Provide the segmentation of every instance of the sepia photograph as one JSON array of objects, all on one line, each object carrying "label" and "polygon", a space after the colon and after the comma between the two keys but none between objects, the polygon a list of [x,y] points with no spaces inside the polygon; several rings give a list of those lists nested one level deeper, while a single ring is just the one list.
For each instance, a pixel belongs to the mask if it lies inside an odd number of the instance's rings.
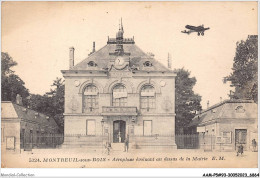
[{"label": "sepia photograph", "polygon": [[[1,168],[258,168],[258,1],[221,1],[217,2],[201,1],[196,2],[190,1],[127,2],[47,1],[36,2],[2,1],[1,8]],[[245,175],[259,178],[259,172]]]}]

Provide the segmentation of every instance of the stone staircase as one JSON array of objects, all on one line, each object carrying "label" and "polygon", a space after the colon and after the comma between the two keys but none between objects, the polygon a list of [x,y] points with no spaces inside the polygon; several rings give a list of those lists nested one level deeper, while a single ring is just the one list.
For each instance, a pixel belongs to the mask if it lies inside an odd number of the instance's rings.
[{"label": "stone staircase", "polygon": [[124,151],[124,143],[111,143],[112,150],[115,151]]}]

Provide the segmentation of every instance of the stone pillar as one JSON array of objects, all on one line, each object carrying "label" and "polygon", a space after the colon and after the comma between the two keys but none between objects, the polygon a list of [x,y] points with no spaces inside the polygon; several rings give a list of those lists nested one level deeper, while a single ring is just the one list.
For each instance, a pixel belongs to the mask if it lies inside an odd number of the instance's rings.
[{"label": "stone pillar", "polygon": [[173,135],[173,146],[174,144],[173,148],[176,149],[177,149],[177,146],[175,142],[175,122],[176,124],[175,120],[176,122],[175,118],[176,120],[175,106],[176,105],[175,98],[175,91],[176,93],[175,83],[176,81],[174,76],[173,79],[174,80],[173,83],[174,92],[172,93],[173,97],[173,104],[174,102],[173,106],[174,110],[173,109],[174,113],[173,111],[174,114],[173,119],[174,123],[173,126],[174,130]]}]

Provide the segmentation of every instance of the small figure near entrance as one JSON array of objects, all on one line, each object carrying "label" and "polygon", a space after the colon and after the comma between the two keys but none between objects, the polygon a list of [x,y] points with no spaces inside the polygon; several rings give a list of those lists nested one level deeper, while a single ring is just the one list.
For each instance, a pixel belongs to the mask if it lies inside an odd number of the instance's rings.
[{"label": "small figure near entrance", "polygon": [[109,156],[110,152],[110,151],[112,147],[111,148],[111,143],[110,142],[106,142],[105,147],[105,151],[106,149],[105,154],[106,152]]},{"label": "small figure near entrance", "polygon": [[129,144],[129,135],[127,133],[127,136],[125,140],[125,146],[124,149],[125,147],[124,152],[128,152]]},{"label": "small figure near entrance", "polygon": [[257,143],[255,139],[252,140],[252,144],[253,150],[251,151],[255,152],[256,150]]},{"label": "small figure near entrance", "polygon": [[243,145],[242,144],[238,146],[237,157],[239,154],[239,152],[242,156],[243,152]]},{"label": "small figure near entrance", "polygon": [[122,139],[121,136],[121,132],[119,130],[118,135],[118,137],[117,135],[119,142],[120,144]]}]

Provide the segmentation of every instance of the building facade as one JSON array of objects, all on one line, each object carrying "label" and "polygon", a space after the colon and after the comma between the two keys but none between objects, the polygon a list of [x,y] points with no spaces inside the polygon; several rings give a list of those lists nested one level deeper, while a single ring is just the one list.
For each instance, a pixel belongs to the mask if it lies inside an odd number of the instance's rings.
[{"label": "building facade", "polygon": [[[105,142],[111,142],[113,145],[123,143],[128,136],[131,148],[136,148],[158,146],[176,147],[174,138],[175,130],[175,74],[169,69],[164,66],[154,59],[153,55],[144,53],[135,43],[134,38],[123,38],[124,30],[122,24],[116,34],[116,38],[108,38],[107,44],[96,52],[95,49],[95,43],[91,54],[81,62],[74,66],[74,47],[70,48],[70,70],[61,70],[65,80],[65,102],[64,125],[64,146],[69,146],[76,145],[80,146],[99,145]],[[71,135],[78,135],[78,137],[71,137]]]},{"label": "building facade", "polygon": [[257,104],[250,100],[227,100],[210,107],[194,117],[189,127],[193,134],[198,133],[199,135],[198,144],[201,149],[208,150],[231,151],[237,150],[237,147],[242,144],[245,150],[252,150],[252,143],[253,139],[258,140],[258,123]]},{"label": "building facade", "polygon": [[59,132],[59,128],[54,119],[43,114],[39,113],[35,111],[22,106],[22,100],[18,95],[16,104],[9,101],[2,101],[1,104],[1,145],[2,151],[15,152],[19,153],[22,150],[30,150],[34,148],[50,147],[54,147],[57,145],[62,143],[63,138],[58,138],[56,134]]}]

